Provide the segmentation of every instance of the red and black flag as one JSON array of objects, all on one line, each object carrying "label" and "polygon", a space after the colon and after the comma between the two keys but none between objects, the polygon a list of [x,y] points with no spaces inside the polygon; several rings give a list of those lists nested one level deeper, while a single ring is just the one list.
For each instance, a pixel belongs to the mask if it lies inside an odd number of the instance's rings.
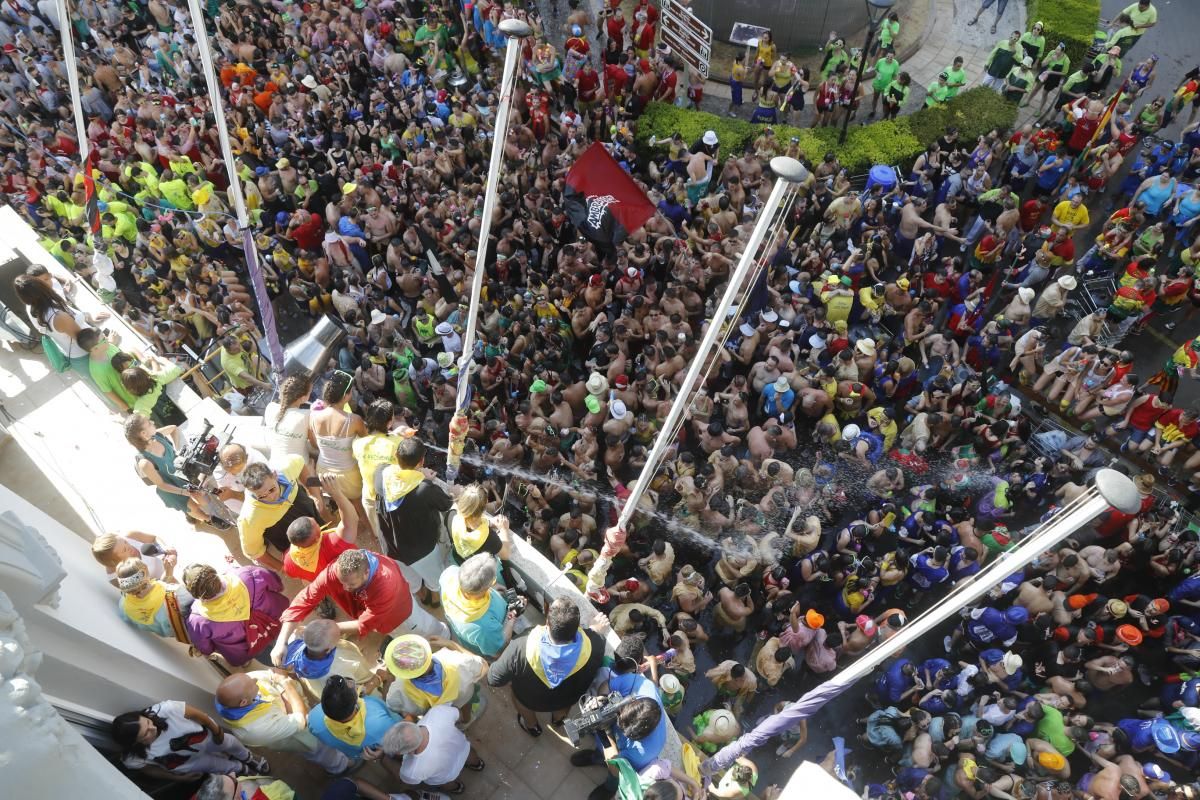
[{"label": "red and black flag", "polygon": [[95,182],[92,175],[98,150],[92,148],[83,168],[83,183],[85,203],[86,224],[88,232],[94,236],[101,232],[101,225],[99,205]]},{"label": "red and black flag", "polygon": [[600,143],[593,143],[578,159],[567,174],[564,195],[564,211],[580,233],[606,251],[610,251],[626,239],[629,234],[642,226],[655,213],[655,206],[631,177],[620,166]]}]

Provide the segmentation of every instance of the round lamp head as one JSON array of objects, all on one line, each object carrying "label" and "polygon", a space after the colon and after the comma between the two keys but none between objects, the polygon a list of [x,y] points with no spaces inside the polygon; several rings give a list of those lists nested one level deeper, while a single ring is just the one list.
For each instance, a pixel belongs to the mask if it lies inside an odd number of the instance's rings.
[{"label": "round lamp head", "polygon": [[501,21],[498,26],[501,32],[508,38],[524,38],[532,35],[532,29],[529,24],[521,20],[513,18],[509,18]]},{"label": "round lamp head", "polygon": [[895,0],[865,0],[868,12],[870,25],[873,27],[878,25],[893,9],[895,5]]},{"label": "round lamp head", "polygon": [[783,156],[778,156],[771,159],[770,166],[772,172],[784,180],[794,183],[801,183],[806,179],[808,172],[801,162],[794,158]]},{"label": "round lamp head", "polygon": [[1115,470],[1106,468],[1099,470],[1095,477],[1095,485],[1101,496],[1113,507],[1127,514],[1137,513],[1141,506],[1141,496],[1133,481],[1126,475]]}]

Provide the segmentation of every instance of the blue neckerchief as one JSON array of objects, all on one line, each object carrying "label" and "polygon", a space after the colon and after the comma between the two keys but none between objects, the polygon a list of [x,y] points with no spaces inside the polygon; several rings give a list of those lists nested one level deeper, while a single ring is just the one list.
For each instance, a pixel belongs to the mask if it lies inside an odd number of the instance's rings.
[{"label": "blue neckerchief", "polygon": [[336,648],[320,659],[314,659],[308,656],[305,644],[301,638],[291,642],[288,646],[284,666],[293,670],[298,677],[312,679],[323,677],[329,674],[336,652]]},{"label": "blue neckerchief", "polygon": [[214,704],[220,716],[228,720],[235,721],[240,720],[260,705],[267,701],[257,694],[255,698],[249,705],[242,707],[227,707],[214,698]]},{"label": "blue neckerchief", "polygon": [[277,505],[285,502],[291,492],[293,485],[292,481],[288,480],[282,473],[276,475],[277,481],[280,487],[280,494],[278,499],[273,501],[268,501],[258,500],[258,502],[268,505]]},{"label": "blue neckerchief", "polygon": [[435,658],[432,662],[432,669],[430,673],[411,680],[412,684],[420,690],[435,696],[441,696],[443,689],[444,668]]},{"label": "blue neckerchief", "polygon": [[368,577],[366,581],[358,591],[364,591],[370,584],[377,572],[379,565],[378,556],[372,552],[364,550],[363,552],[368,562]]},{"label": "blue neckerchief", "polygon": [[550,688],[554,689],[566,679],[578,662],[579,656],[582,646],[582,632],[577,632],[576,636],[572,642],[565,644],[558,644],[551,641],[548,629],[542,633],[539,643],[539,650],[543,670]]}]

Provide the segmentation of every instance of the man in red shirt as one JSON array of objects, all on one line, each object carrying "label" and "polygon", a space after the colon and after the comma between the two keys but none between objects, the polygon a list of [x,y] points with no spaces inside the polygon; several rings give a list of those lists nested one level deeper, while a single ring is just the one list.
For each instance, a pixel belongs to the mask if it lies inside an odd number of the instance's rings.
[{"label": "man in red shirt", "polygon": [[1052,266],[1057,267],[1073,264],[1075,257],[1075,245],[1071,236],[1067,231],[1060,229],[1055,232],[1050,239],[1043,244],[1043,248],[1050,252]]},{"label": "man in red shirt", "polygon": [[[581,110],[586,112],[596,100],[600,81],[599,73],[597,73],[590,59],[582,65],[576,76],[577,99]],[[624,70],[617,67],[624,78]]]},{"label": "man in red shirt", "polygon": [[272,663],[281,667],[286,657],[287,645],[298,624],[308,617],[324,598],[329,597],[352,619],[337,623],[344,634],[364,636],[374,631],[385,633],[417,633],[427,637],[438,636],[449,640],[451,634],[447,626],[432,616],[414,601],[409,585],[396,562],[390,558],[363,549],[351,549],[342,553],[313,579],[293,600],[281,616],[282,626],[271,653]]},{"label": "man in red shirt", "polygon": [[[308,250],[320,253],[322,246],[324,227],[321,215],[301,210],[297,215],[293,216],[291,223],[290,236],[302,250]],[[297,223],[298,218],[303,221]]]},{"label": "man in red shirt", "polygon": [[625,69],[629,56],[623,52],[619,64],[604,64],[604,91],[607,98],[612,100],[618,104],[623,104],[627,85],[629,81],[629,76]]},{"label": "man in red shirt", "polygon": [[618,42],[618,50],[623,51],[625,47],[624,42],[624,30],[626,25],[626,21],[620,11],[615,9],[607,9],[600,13],[604,14],[606,10],[608,14],[605,24],[605,28],[608,38]]},{"label": "man in red shirt", "polygon": [[287,536],[290,546],[283,556],[283,570],[286,575],[309,583],[342,553],[355,547],[358,519],[357,511],[337,485],[331,475],[324,475],[321,480],[325,491],[333,498],[341,517],[337,525],[323,530],[314,517],[302,517],[292,521],[287,530]]},{"label": "man in red shirt", "polygon": [[674,103],[676,96],[676,89],[678,78],[676,71],[673,67],[663,62],[660,74],[660,80],[653,99],[667,103]]},{"label": "man in red shirt", "polygon": [[1036,195],[1021,206],[1020,213],[1020,225],[1022,230],[1027,233],[1032,232],[1037,226],[1049,205]]}]

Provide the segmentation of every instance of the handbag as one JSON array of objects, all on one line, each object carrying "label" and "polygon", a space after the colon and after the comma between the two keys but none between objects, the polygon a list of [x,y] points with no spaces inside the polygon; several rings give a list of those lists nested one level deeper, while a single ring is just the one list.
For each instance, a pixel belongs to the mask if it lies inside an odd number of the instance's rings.
[{"label": "handbag", "polygon": [[41,342],[43,351],[53,371],[57,373],[64,373],[69,367],[71,362],[51,337],[45,334],[41,334]]},{"label": "handbag", "polygon": [[245,623],[245,635],[249,652],[256,654],[276,639],[282,626],[280,620],[252,607],[249,618]]}]

